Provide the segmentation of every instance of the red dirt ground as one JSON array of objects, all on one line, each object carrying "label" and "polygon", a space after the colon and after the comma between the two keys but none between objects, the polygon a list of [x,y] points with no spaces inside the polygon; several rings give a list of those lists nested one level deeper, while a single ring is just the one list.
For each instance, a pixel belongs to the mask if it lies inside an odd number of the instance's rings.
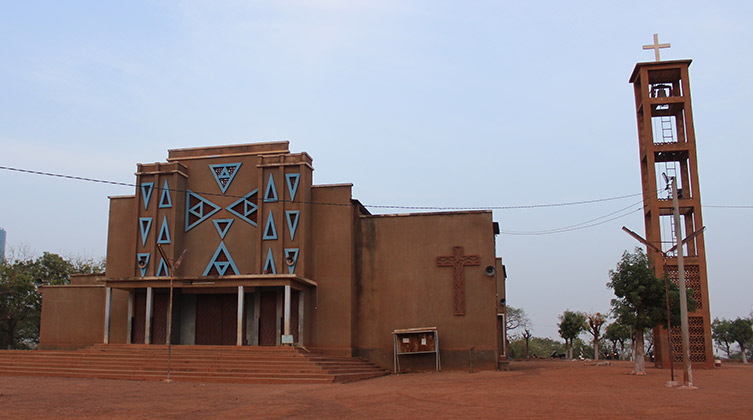
[{"label": "red dirt ground", "polygon": [[591,418],[753,418],[753,366],[729,364],[717,369],[692,371],[697,389],[665,388],[670,372],[649,368],[647,376],[639,377],[625,374],[631,370],[629,362],[612,362],[612,366],[595,366],[588,362],[554,361],[514,361],[510,372],[488,371],[470,374],[465,372],[418,373],[395,375],[347,384],[307,385],[242,385],[150,382],[83,379],[21,377],[0,377],[0,417],[5,419],[28,418],[50,419],[63,418],[96,419],[171,418],[179,419],[312,418],[411,418]]}]

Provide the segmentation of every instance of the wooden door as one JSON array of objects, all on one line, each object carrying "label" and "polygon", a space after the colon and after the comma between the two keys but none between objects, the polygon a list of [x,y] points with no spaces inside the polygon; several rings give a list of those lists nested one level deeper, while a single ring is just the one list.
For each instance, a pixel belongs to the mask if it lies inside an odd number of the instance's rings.
[{"label": "wooden door", "polygon": [[137,290],[134,292],[133,315],[132,326],[131,343],[136,344],[144,344],[145,340],[145,332],[146,292],[143,290]]},{"label": "wooden door", "polygon": [[260,317],[259,322],[259,346],[275,346],[277,343],[277,293],[273,291],[269,292],[265,291],[260,293],[260,308],[259,313]]},{"label": "wooden door", "polygon": [[222,342],[222,316],[221,295],[209,294],[198,294],[196,301],[196,319],[195,344],[200,345],[220,345]]}]

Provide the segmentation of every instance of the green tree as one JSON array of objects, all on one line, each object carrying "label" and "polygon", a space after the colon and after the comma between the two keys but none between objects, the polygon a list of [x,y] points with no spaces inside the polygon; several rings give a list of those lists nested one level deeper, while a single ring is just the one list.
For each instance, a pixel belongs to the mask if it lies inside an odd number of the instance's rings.
[{"label": "green tree", "polygon": [[[634,363],[634,374],[645,375],[645,363],[644,332],[660,325],[665,325],[667,316],[666,307],[666,301],[665,280],[657,278],[647,256],[639,247],[632,253],[625,251],[615,269],[609,271],[610,281],[606,285],[613,290],[617,298],[611,301],[613,312],[619,322],[632,328],[634,335],[633,339]],[[670,305],[672,309],[672,325],[679,325],[679,290],[676,285],[670,284]],[[691,298],[693,290],[688,290],[688,311],[695,311],[695,301]]]},{"label": "green tree", "polygon": [[717,345],[725,350],[728,359],[732,359],[731,352],[731,346],[735,341],[730,333],[732,322],[725,319],[714,319],[714,320],[711,326],[712,330],[712,338]]},{"label": "green tree", "polygon": [[747,364],[746,345],[749,341],[753,340],[753,321],[749,319],[739,317],[730,323],[729,334],[731,339],[738,343],[740,347],[743,363]]},{"label": "green tree", "polygon": [[[605,333],[605,338],[611,342],[613,352],[619,355],[620,360],[622,360],[624,356],[625,342],[631,338],[631,331],[630,327],[615,321],[607,326]],[[619,346],[619,352],[618,349],[618,344]]]},{"label": "green tree", "polygon": [[506,309],[506,316],[505,320],[506,326],[506,330],[508,333],[519,328],[524,328],[522,329],[530,328],[530,321],[525,311],[521,308],[516,308],[509,305]]},{"label": "green tree", "polygon": [[573,356],[573,340],[579,336],[582,331],[586,328],[586,317],[584,313],[573,311],[565,310],[563,314],[558,317],[560,321],[558,324],[560,336],[564,339],[566,344],[568,353],[567,357],[572,360]]}]

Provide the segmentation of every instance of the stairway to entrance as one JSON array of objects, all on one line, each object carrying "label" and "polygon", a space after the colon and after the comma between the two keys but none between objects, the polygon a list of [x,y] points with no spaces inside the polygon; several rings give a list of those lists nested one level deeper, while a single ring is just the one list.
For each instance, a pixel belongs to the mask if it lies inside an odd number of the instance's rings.
[{"label": "stairway to entrance", "polygon": [[[347,382],[383,376],[388,372],[362,359],[346,357],[336,357],[313,353],[290,347],[263,347],[191,346],[181,345],[171,347],[170,362],[170,379],[175,381],[262,384],[305,384]],[[167,345],[97,344],[80,350],[68,351],[37,350],[31,351],[0,351],[0,376],[45,376],[159,381],[167,378],[168,350]]]}]

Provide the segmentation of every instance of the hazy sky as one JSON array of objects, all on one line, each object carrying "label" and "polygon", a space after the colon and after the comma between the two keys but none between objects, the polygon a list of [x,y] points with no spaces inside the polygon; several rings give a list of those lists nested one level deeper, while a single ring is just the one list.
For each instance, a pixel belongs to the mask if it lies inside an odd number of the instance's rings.
[{"label": "hazy sky", "polygon": [[[354,182],[354,197],[368,205],[469,207],[547,204],[633,195],[627,198],[575,206],[495,210],[494,217],[505,233],[497,237],[497,253],[508,267],[508,304],[524,308],[533,320],[535,335],[556,336],[557,315],[566,309],[606,312],[613,294],[604,285],[622,253],[638,244],[620,229],[623,224],[642,234],[639,163],[633,92],[628,80],[636,62],[653,61],[653,52],[640,49],[656,33],[673,47],[662,51],[662,59],[693,59],[690,71],[707,250],[711,312],[714,317],[748,316],[753,302],[753,286],[749,266],[753,210],[713,206],[750,205],[753,98],[752,3],[696,1],[629,2],[375,1],[4,1],[0,21],[0,165],[130,183],[138,163],[164,161],[171,148],[289,139],[292,152],[306,151],[314,158],[315,184]],[[105,254],[109,195],[133,194],[133,188],[68,180],[0,170],[0,225],[7,230],[9,250],[50,251],[69,256],[101,257]],[[552,234],[516,235],[567,227],[612,214],[598,221],[624,216],[593,227]],[[407,210],[369,207],[373,213]]]}]

